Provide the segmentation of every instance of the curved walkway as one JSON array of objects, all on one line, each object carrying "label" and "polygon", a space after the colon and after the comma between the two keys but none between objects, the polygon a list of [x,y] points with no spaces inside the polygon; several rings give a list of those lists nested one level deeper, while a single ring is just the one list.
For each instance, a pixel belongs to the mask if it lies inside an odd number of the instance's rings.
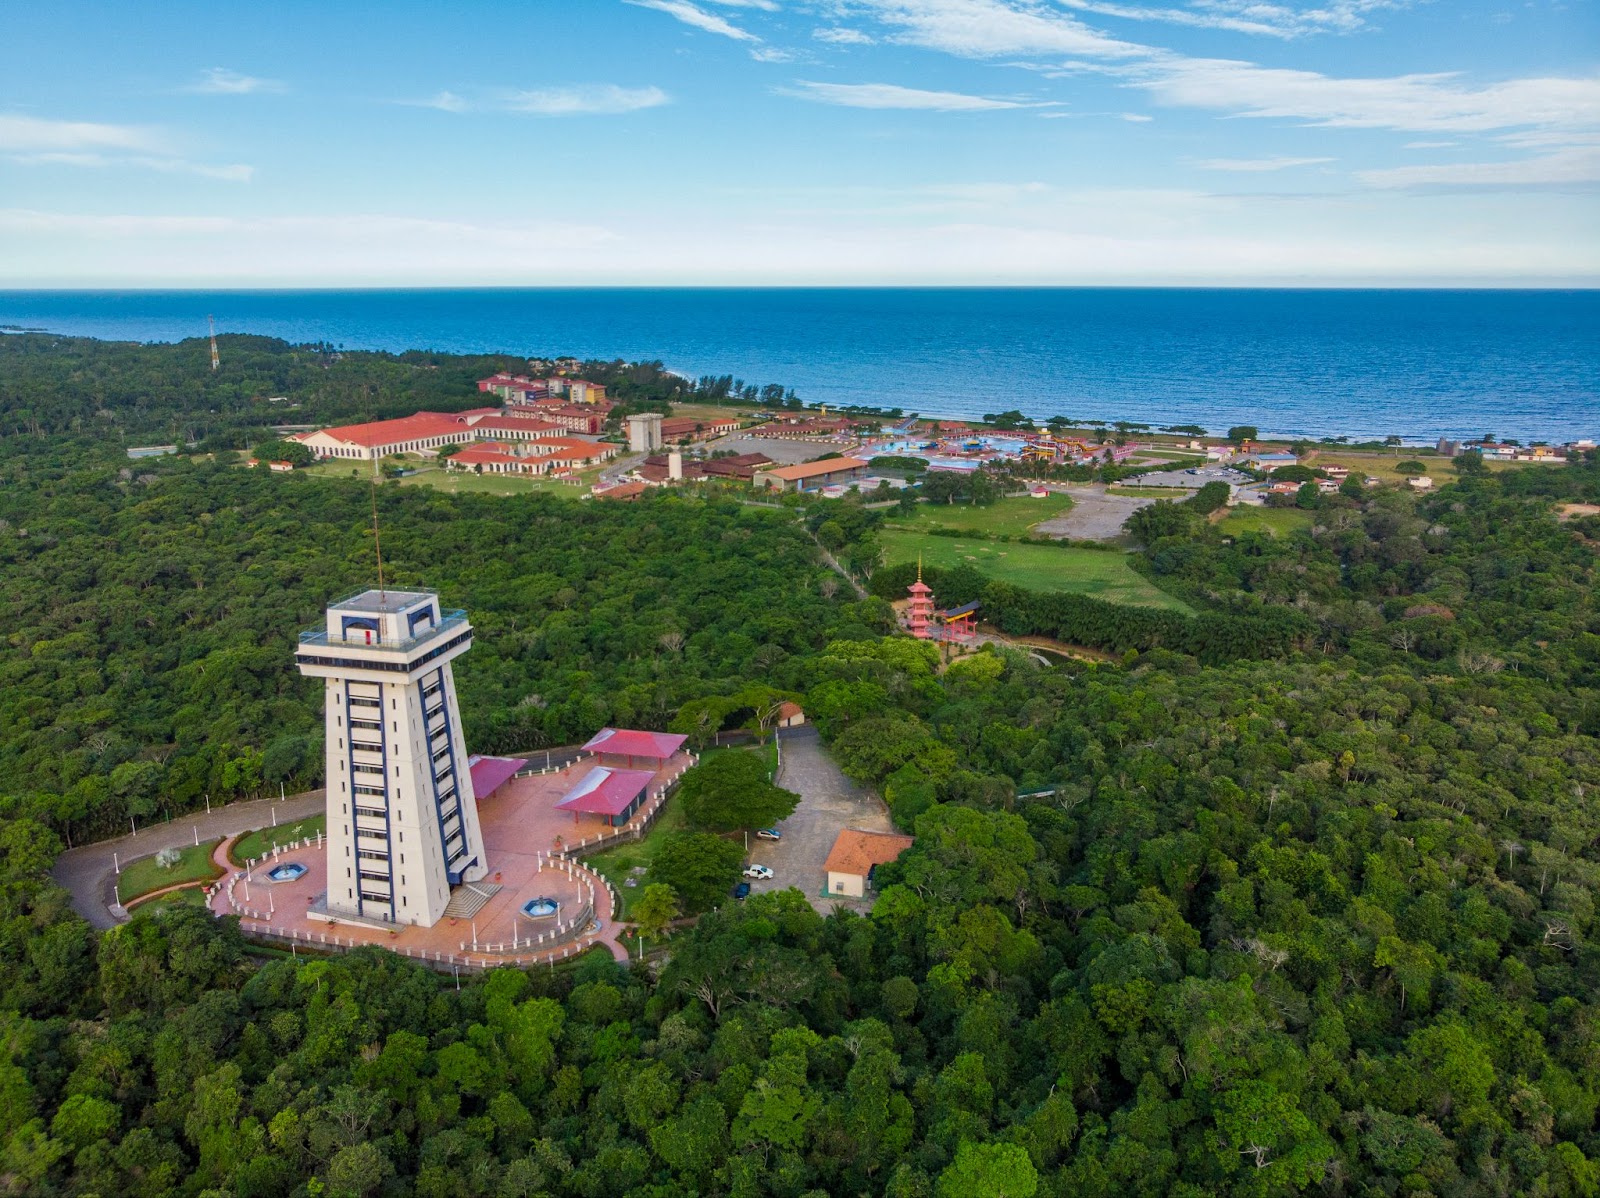
[{"label": "curved walkway", "polygon": [[51,871],[55,881],[71,894],[74,909],[96,929],[108,929],[129,918],[116,895],[116,868],[169,847],[192,847],[197,832],[200,842],[227,837],[271,825],[275,811],[278,823],[290,824],[308,816],[319,814],[324,809],[325,791],[318,789],[280,800],[267,799],[231,804],[143,829],[136,834],[76,847],[62,854]]}]

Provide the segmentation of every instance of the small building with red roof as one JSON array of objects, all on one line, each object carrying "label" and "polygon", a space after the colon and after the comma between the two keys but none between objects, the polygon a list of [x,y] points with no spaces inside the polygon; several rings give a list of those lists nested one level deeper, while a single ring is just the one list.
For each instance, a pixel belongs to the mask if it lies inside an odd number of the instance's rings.
[{"label": "small building with red roof", "polygon": [[584,815],[599,816],[612,828],[626,825],[648,796],[649,787],[655,776],[654,769],[636,769],[616,768],[602,765],[594,767],[555,806],[555,810],[572,812],[575,819]]},{"label": "small building with red roof", "polygon": [[629,769],[640,765],[655,770],[680,751],[687,739],[685,735],[624,729],[604,728],[582,746],[584,750],[594,753],[603,764],[621,765]]},{"label": "small building with red roof", "polygon": [[839,833],[824,863],[826,875],[826,892],[829,897],[863,898],[877,866],[894,861],[914,843],[914,838],[907,835],[846,828]]}]

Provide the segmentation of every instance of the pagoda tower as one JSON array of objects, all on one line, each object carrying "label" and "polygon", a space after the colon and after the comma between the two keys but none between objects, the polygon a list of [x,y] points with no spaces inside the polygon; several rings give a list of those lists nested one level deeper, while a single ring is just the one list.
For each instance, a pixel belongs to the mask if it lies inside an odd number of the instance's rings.
[{"label": "pagoda tower", "polygon": [[934,610],[933,593],[931,588],[923,582],[921,560],[919,555],[917,577],[915,582],[908,587],[910,597],[907,609],[907,627],[912,636],[921,639],[932,639],[932,625]]}]

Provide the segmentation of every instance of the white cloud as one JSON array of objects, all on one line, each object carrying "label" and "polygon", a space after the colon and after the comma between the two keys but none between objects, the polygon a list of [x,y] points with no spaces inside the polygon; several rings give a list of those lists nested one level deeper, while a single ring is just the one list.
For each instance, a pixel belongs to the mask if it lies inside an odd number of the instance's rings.
[{"label": "white cloud", "polygon": [[999,0],[863,0],[862,7],[872,12],[880,22],[899,30],[892,40],[967,57],[1064,54],[1116,59],[1148,52],[1144,48],[1109,37],[1056,10],[1033,4],[1020,9]]},{"label": "white cloud", "polygon": [[464,98],[448,90],[442,90],[426,100],[413,102],[404,102],[410,106],[431,108],[446,112],[457,113],[467,111],[470,105]]},{"label": "white cloud", "polygon": [[1403,0],[1335,0],[1308,8],[1248,0],[1194,0],[1190,7],[1153,7],[1102,0],[1056,0],[1064,7],[1119,19],[1167,23],[1288,39],[1320,33],[1351,33],[1367,27],[1366,13],[1405,6]]},{"label": "white cloud", "polygon": [[242,164],[212,165],[175,158],[138,155],[111,155],[92,152],[51,151],[7,155],[8,160],[22,165],[65,166],[102,169],[124,167],[153,170],[165,173],[186,174],[232,182],[249,182],[253,177],[255,168]]},{"label": "white cloud", "polygon": [[1148,67],[1131,68],[1126,74],[1163,104],[1230,111],[1244,116],[1300,119],[1316,125],[1413,131],[1478,132],[1532,126],[1582,128],[1600,125],[1600,79],[1535,78],[1511,80],[1478,88],[1461,84],[1453,74],[1425,74],[1370,78],[1336,78],[1308,71],[1264,67],[1241,61],[1164,57]]},{"label": "white cloud", "polygon": [[1151,122],[1155,119],[1147,114],[1128,112],[1118,114],[1121,120],[1133,123],[1146,123]]},{"label": "white cloud", "polygon": [[1576,146],[1540,156],[1513,161],[1418,165],[1362,171],[1357,176],[1371,186],[1383,188],[1417,188],[1440,187],[1493,189],[1540,187],[1600,183],[1600,147]]},{"label": "white cloud", "polygon": [[1429,149],[1448,148],[1458,146],[1459,142],[1448,140],[1436,140],[1432,141],[1413,141],[1405,143],[1403,149]]},{"label": "white cloud", "polygon": [[769,63],[785,63],[793,61],[795,56],[788,51],[772,47],[762,46],[750,49],[750,56],[754,61]]},{"label": "white cloud", "polygon": [[660,106],[670,102],[669,95],[658,87],[625,88],[609,84],[598,84],[525,90],[507,94],[503,106],[512,111],[549,116],[595,114],[619,114]]},{"label": "white cloud", "polygon": [[138,126],[44,119],[16,114],[0,114],[0,151],[38,152],[119,150],[124,151],[161,151],[166,149],[166,140],[154,130]]},{"label": "white cloud", "polygon": [[825,43],[839,45],[874,45],[876,40],[864,32],[856,29],[844,27],[815,28],[812,35],[814,39]]},{"label": "white cloud", "polygon": [[1271,172],[1298,167],[1328,163],[1336,160],[1326,157],[1274,157],[1258,159],[1234,159],[1222,158],[1202,160],[1194,164],[1202,169],[1232,172]]},{"label": "white cloud", "polygon": [[183,89],[192,93],[207,94],[238,95],[268,92],[280,92],[285,90],[284,84],[280,81],[250,76],[223,67],[214,67],[201,72],[201,79]]},{"label": "white cloud", "polygon": [[757,9],[768,12],[777,12],[779,7],[773,0],[708,0],[708,2],[724,7]]},{"label": "white cloud", "polygon": [[1037,107],[1030,103],[950,92],[915,89],[889,84],[838,84],[810,81],[797,81],[795,88],[784,90],[786,94],[830,104],[856,108],[943,111],[980,111]]},{"label": "white cloud", "polygon": [[629,4],[665,13],[685,24],[704,31],[741,41],[759,41],[760,39],[717,15],[706,11],[685,0],[627,0]]}]

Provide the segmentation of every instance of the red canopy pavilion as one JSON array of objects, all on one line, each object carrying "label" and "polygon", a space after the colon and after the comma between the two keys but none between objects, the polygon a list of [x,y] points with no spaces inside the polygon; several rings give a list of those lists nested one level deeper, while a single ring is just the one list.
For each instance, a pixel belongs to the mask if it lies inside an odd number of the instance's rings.
[{"label": "red canopy pavilion", "polygon": [[627,769],[641,767],[656,771],[679,751],[687,739],[685,735],[622,729],[604,728],[584,745],[582,749],[594,753],[602,765],[619,765]]},{"label": "red canopy pavilion", "polygon": [[576,819],[584,814],[599,816],[611,827],[623,827],[646,799],[649,786],[655,776],[652,770],[631,770],[596,766],[555,806],[556,810],[571,811]]}]

